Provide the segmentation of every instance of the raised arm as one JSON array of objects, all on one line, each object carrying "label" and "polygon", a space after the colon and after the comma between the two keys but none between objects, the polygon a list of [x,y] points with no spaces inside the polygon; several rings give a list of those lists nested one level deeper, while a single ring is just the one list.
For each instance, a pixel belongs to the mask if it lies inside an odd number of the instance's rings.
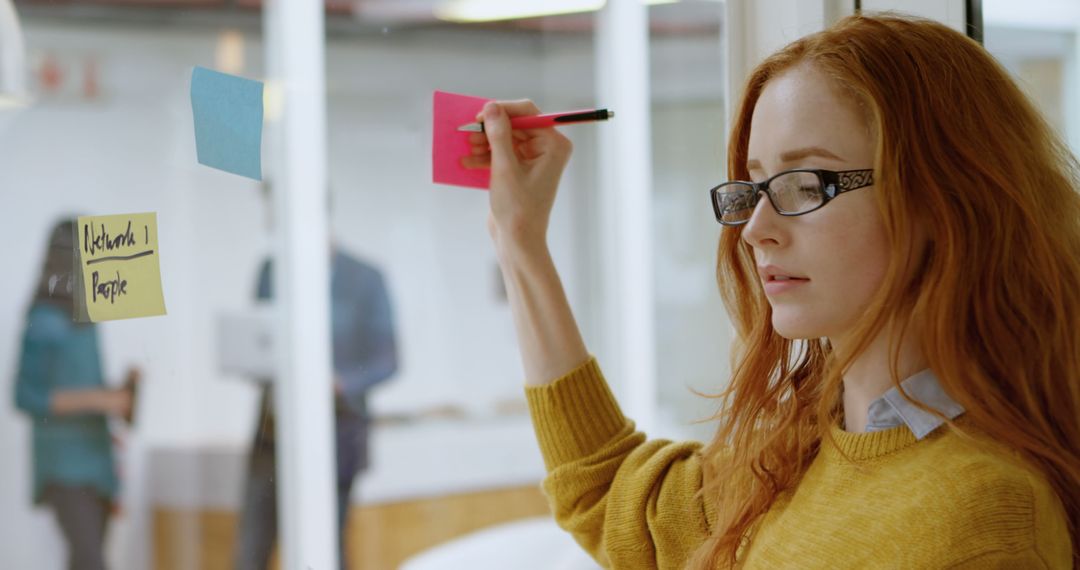
[{"label": "raised arm", "polygon": [[[486,134],[473,134],[474,156],[468,159],[467,166],[491,168],[490,213],[488,226],[495,245],[513,316],[528,385],[543,385],[551,382],[585,362],[589,357],[548,248],[547,230],[560,178],[572,151],[572,143],[554,128],[511,132],[508,116],[539,114],[539,109],[530,101],[486,105],[480,119],[484,121]],[[490,154],[485,148],[490,141]]]},{"label": "raised arm", "polygon": [[534,426],[548,472],[544,487],[557,521],[602,565],[613,568],[682,568],[692,552],[707,538],[714,511],[701,498],[702,474],[698,443],[649,442],[620,411],[595,360],[590,358],[572,314],[547,246],[546,235],[559,180],[571,153],[571,142],[553,129],[510,131],[507,116],[540,114],[530,101],[486,105],[482,114],[486,134],[473,135],[473,156],[465,162],[469,166],[491,168],[489,229],[494,240],[513,315],[526,374],[527,394]]}]

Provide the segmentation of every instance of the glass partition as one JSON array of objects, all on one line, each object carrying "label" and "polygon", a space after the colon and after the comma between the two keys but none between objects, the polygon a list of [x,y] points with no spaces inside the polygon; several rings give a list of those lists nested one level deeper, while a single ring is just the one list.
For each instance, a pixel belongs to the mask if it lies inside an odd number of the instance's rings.
[{"label": "glass partition", "polygon": [[1077,38],[1080,31],[1080,7],[1047,1],[1038,1],[1021,6],[1000,2],[988,2],[985,8],[986,26],[984,36],[985,46],[1014,76],[1052,126],[1071,144],[1074,154],[1080,151],[1080,99],[1078,89],[1080,77],[1080,50]]},{"label": "glass partition", "polygon": [[717,401],[704,398],[699,394],[718,394],[727,383],[730,339],[734,336],[719,295],[716,279],[716,250],[721,227],[715,222],[708,199],[708,190],[726,178],[724,63],[722,50],[723,4],[716,2],[683,2],[650,7],[652,25],[650,63],[652,94],[653,210],[657,372],[660,436],[709,440],[716,424],[705,422],[716,410]]},{"label": "glass partition", "polygon": [[[4,237],[22,244],[4,258],[15,271],[5,282],[0,313],[8,324],[0,342],[10,404],[0,410],[0,434],[8,467],[0,480],[5,568],[64,568],[69,552],[87,561],[86,534],[107,529],[99,543],[110,568],[246,568],[274,535],[273,407],[262,404],[274,375],[266,262],[275,258],[274,164],[265,164],[261,182],[199,164],[190,80],[195,66],[260,81],[266,74],[259,2],[15,2],[24,34],[31,102],[0,111],[0,175],[11,215]],[[436,545],[492,525],[546,515],[548,507],[537,486],[544,473],[522,394],[522,372],[505,294],[485,224],[489,205],[485,191],[431,184],[432,92],[436,89],[498,99],[532,98],[546,111],[603,105],[594,99],[593,13],[474,23],[436,19],[431,2],[328,2],[326,45],[332,333],[336,380],[343,388],[335,414],[339,445],[338,470],[350,470],[345,552],[351,568],[394,568]],[[64,307],[55,322],[60,337],[39,337],[43,326],[31,310],[41,304],[36,292],[56,274],[45,268],[54,223],[77,216],[156,212],[157,256],[167,315],[74,324]],[[564,130],[577,144],[550,230],[551,246],[583,328],[595,335],[587,285],[595,253],[587,243],[598,206],[590,197],[596,171],[593,124]],[[82,495],[65,503],[57,493],[35,493],[36,488],[64,487],[35,468],[50,452],[48,425],[93,421],[97,456],[62,461]],[[70,379],[32,368],[53,362],[64,334],[95,338],[81,348],[86,359],[69,365],[92,372],[100,358],[100,373],[68,387]],[[61,524],[56,512],[87,501],[107,523],[87,530]],[[56,391],[95,387],[95,399],[72,416],[54,408]],[[380,349],[365,346],[377,329],[391,338],[396,360],[378,373]],[[130,425],[121,418],[129,368],[141,374]],[[275,88],[268,84],[264,99],[265,129],[281,119]],[[96,464],[110,486],[103,491],[78,474]],[[35,383],[36,405],[19,399],[20,383]],[[374,386],[355,392],[354,377]],[[48,355],[40,357],[35,343],[46,342]]]}]

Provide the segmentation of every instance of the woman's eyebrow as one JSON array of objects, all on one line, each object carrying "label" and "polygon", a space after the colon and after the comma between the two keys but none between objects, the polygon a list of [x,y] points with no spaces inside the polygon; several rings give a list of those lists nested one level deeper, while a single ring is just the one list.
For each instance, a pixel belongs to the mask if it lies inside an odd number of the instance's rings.
[{"label": "woman's eyebrow", "polygon": [[[781,163],[788,163],[803,159],[812,156],[816,156],[836,160],[843,160],[833,153],[821,147],[806,147],[785,152],[780,154]],[[762,170],[762,164],[756,159],[749,159],[747,162],[747,170]]]}]

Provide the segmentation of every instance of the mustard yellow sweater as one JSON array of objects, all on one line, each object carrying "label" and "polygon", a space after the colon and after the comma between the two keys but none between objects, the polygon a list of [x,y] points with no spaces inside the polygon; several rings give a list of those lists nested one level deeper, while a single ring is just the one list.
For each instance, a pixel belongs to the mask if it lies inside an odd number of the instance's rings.
[{"label": "mustard yellow sweater", "polygon": [[[782,496],[762,520],[739,560],[742,569],[807,568],[1026,568],[1072,569],[1072,546],[1062,505],[1043,478],[1004,451],[997,452],[965,440],[944,425],[919,442],[905,426],[873,433],[847,433],[837,428],[832,435],[853,464],[826,442],[798,487]],[[535,429],[548,471],[544,486],[556,519],[603,566],[618,569],[678,569],[711,532],[716,516],[713,506],[695,497],[702,484],[698,444],[648,440],[622,415],[594,359],[550,385],[526,389]]]}]

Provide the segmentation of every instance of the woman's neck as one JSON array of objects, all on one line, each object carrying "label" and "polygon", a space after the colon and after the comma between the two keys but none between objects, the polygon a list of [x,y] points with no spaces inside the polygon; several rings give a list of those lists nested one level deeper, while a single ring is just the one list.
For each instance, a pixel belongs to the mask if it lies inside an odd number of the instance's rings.
[{"label": "woman's neck", "polygon": [[[870,404],[894,386],[890,371],[891,341],[893,336],[884,330],[856,357],[843,375],[843,404],[846,432],[865,432]],[[919,345],[918,336],[909,330],[901,342],[897,370],[899,382],[928,367]],[[842,348],[845,341],[830,341],[834,348]]]}]

